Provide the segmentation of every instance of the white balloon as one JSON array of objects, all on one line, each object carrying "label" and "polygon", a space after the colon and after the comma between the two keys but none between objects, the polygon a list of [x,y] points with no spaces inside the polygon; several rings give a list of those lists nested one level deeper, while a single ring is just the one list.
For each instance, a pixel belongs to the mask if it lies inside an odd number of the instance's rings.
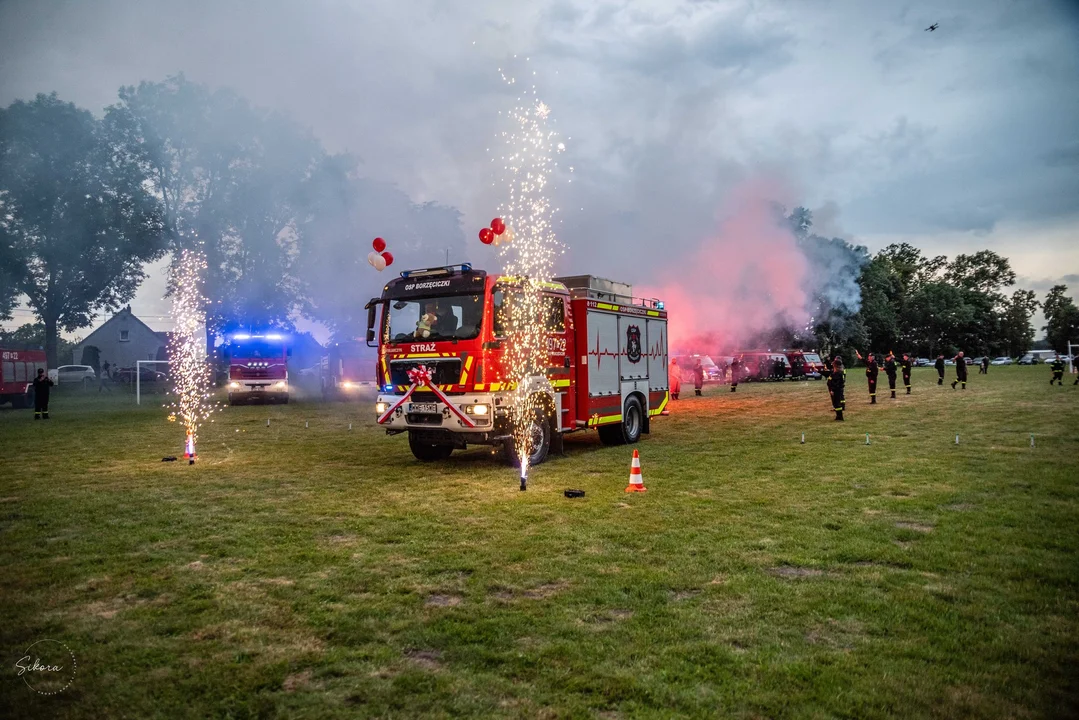
[{"label": "white balloon", "polygon": [[373,264],[376,270],[383,271],[386,267],[386,263],[385,259],[381,254],[377,254],[373,260]]},{"label": "white balloon", "polygon": [[375,258],[381,256],[375,252],[370,252],[368,256],[368,262],[371,266],[375,267]]}]

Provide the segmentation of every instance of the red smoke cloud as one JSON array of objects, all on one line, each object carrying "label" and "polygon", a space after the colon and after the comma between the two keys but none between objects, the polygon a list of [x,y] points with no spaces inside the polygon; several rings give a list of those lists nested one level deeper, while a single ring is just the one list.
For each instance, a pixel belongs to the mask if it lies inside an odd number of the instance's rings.
[{"label": "red smoke cloud", "polygon": [[715,236],[704,241],[693,255],[680,263],[678,269],[665,272],[656,286],[642,285],[634,288],[634,295],[663,299],[669,316],[669,343],[672,351],[713,352],[719,348],[733,350],[760,332],[780,326],[803,326],[809,321],[808,298],[805,289],[810,266],[791,233],[778,225],[769,202],[783,196],[775,183],[758,180],[744,184],[734,192],[721,213],[722,221]]}]

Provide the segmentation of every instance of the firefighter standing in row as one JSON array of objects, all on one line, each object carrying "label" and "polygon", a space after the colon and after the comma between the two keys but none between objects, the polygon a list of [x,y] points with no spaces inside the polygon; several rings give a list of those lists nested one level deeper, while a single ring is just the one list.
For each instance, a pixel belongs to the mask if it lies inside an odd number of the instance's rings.
[{"label": "firefighter standing in row", "polygon": [[884,369],[888,378],[891,400],[896,398],[895,392],[897,375],[897,367],[894,355],[894,353],[890,351],[887,355],[884,362]]},{"label": "firefighter standing in row", "polygon": [[963,390],[966,390],[968,366],[963,351],[960,351],[954,359],[956,370],[956,379],[951,385],[954,390],[960,382]]},{"label": "firefighter standing in row", "polygon": [[50,389],[54,384],[52,380],[48,377],[45,368],[39,368],[37,376],[33,381],[35,408],[35,412],[34,419],[49,419],[49,401]]},{"label": "firefighter standing in row", "polygon": [[741,357],[736,357],[731,359],[730,368],[730,382],[731,392],[736,392],[742,365]]},{"label": "firefighter standing in row", "polygon": [[845,384],[845,372],[842,360],[838,355],[834,358],[830,371],[826,364],[823,373],[827,378],[827,385],[831,399],[836,421],[844,421],[843,414],[845,407],[845,400],[844,396]]},{"label": "firefighter standing in row", "polygon": [[676,358],[671,361],[669,368],[669,387],[671,398],[678,401],[680,392],[681,382],[680,368]]},{"label": "firefighter standing in row", "polygon": [[900,365],[902,372],[903,381],[906,389],[906,394],[911,394],[911,381],[913,361],[909,353],[904,353],[901,360]]},{"label": "firefighter standing in row", "polygon": [[[876,391],[877,381],[879,373],[879,369],[873,353],[868,353],[865,359],[866,363],[866,368],[865,373],[867,378],[870,397],[870,404],[876,404]],[[861,355],[856,350],[856,354],[859,359],[862,359]]]},{"label": "firefighter standing in row", "polygon": [[1065,367],[1065,364],[1058,353],[1050,365],[1050,368],[1052,372],[1052,377],[1049,384],[1052,385],[1055,381],[1060,387],[1062,384],[1062,378]]},{"label": "firefighter standing in row", "polygon": [[695,396],[702,396],[702,391],[704,379],[704,370],[700,359],[697,359],[692,371],[694,382]]},{"label": "firefighter standing in row", "polygon": [[980,363],[980,369],[979,374],[987,374],[990,363],[988,356],[983,356]]},{"label": "firefighter standing in row", "polygon": [[943,354],[939,354],[935,362],[935,367],[938,373],[938,386],[943,385],[945,374],[945,362]]}]

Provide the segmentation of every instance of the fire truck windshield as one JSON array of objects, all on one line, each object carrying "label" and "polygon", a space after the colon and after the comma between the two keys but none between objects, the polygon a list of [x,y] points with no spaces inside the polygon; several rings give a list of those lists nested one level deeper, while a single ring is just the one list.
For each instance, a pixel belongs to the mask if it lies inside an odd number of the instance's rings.
[{"label": "fire truck windshield", "polygon": [[420,340],[464,340],[476,338],[480,331],[483,314],[483,295],[477,294],[466,295],[402,299],[387,304],[385,335],[388,342],[402,342]]}]

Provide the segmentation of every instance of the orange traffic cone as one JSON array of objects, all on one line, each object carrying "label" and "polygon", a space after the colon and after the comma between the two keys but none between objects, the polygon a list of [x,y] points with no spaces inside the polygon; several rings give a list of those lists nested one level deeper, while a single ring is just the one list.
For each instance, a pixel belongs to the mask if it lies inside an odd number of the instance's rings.
[{"label": "orange traffic cone", "polygon": [[639,452],[635,449],[632,456],[629,484],[625,490],[626,493],[635,492],[645,492],[647,490],[643,484],[643,478],[640,463]]}]

